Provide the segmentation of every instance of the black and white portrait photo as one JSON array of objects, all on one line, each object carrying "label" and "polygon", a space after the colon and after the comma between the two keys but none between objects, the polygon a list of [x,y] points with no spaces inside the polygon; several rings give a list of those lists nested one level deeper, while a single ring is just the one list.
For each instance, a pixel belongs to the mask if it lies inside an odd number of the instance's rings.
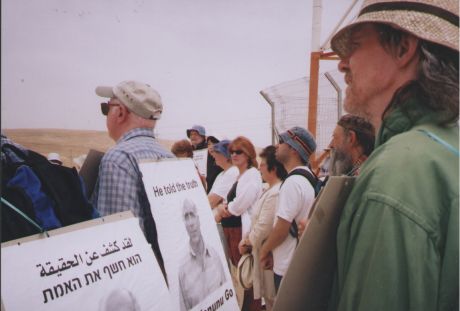
[{"label": "black and white portrait photo", "polygon": [[223,265],[218,253],[215,249],[204,241],[200,226],[200,220],[195,203],[189,199],[185,199],[183,203],[182,212],[183,219],[189,238],[189,247],[181,263],[179,271],[180,305],[182,310],[190,310],[211,293],[223,285],[226,280]]}]

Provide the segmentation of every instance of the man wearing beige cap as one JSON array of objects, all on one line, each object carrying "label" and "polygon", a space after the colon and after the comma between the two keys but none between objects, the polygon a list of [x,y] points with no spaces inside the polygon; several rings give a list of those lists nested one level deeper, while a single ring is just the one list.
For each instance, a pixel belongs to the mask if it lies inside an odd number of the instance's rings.
[{"label": "man wearing beige cap", "polygon": [[459,95],[459,24],[457,0],[381,1],[365,0],[356,20],[332,37],[331,47],[340,56],[339,70],[345,73],[346,88],[345,108],[348,112],[368,118],[377,130],[375,150],[364,164],[343,210],[337,234],[337,273],[329,306],[329,310],[459,310],[459,161],[458,146],[459,140],[458,117]]},{"label": "man wearing beige cap", "polygon": [[153,248],[161,266],[161,261],[156,234],[155,224],[152,217],[148,200],[144,189],[138,164],[141,159],[153,160],[175,157],[156,142],[153,131],[157,121],[161,116],[163,108],[161,98],[157,91],[145,83],[134,81],[124,81],[113,87],[100,86],[96,88],[96,94],[109,99],[107,103],[101,103],[102,114],[106,116],[106,124],[109,135],[117,144],[104,155],[100,165],[98,178],[92,199],[94,205],[102,216],[124,211],[131,210],[135,216],[139,218],[140,225]]}]

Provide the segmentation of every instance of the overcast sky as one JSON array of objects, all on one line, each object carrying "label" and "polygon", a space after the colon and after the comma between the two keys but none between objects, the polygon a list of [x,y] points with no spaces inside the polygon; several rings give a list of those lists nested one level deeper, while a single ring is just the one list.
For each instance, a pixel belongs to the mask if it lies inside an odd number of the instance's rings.
[{"label": "overcast sky", "polygon": [[[270,144],[270,109],[258,91],[270,86],[309,75],[309,57],[311,42],[312,14],[312,0],[41,0],[2,0],[1,39],[1,128],[52,128],[105,130],[105,117],[101,116],[99,103],[103,100],[95,95],[94,90],[97,85],[114,85],[124,80],[132,79],[146,82],[159,91],[164,102],[164,114],[157,127],[158,136],[167,139],[185,139],[185,129],[195,124],[202,124],[207,128],[208,134],[231,139],[238,135],[245,135],[260,147]],[[352,1],[348,0],[323,0],[321,43],[326,39]],[[321,72],[336,67],[336,62],[321,62]]]}]

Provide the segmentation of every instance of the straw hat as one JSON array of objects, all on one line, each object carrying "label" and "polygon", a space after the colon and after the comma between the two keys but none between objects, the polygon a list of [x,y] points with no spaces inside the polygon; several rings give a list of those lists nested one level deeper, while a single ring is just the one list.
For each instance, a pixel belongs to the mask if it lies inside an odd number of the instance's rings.
[{"label": "straw hat", "polygon": [[419,38],[445,46],[459,52],[459,4],[458,0],[411,0],[407,1],[375,0],[364,0],[363,4],[356,20],[343,28],[335,34],[331,41],[331,48],[341,57],[347,56],[349,49],[349,40],[352,28],[358,24],[369,22],[387,24],[391,26],[405,31]]}]

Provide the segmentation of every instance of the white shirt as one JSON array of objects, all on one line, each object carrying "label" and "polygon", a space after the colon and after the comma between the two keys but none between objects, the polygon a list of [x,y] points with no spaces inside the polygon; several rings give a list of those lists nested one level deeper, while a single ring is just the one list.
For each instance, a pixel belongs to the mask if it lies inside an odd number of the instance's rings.
[{"label": "white shirt", "polygon": [[[315,197],[314,189],[305,177],[298,175],[292,175],[286,179],[280,190],[276,216],[275,225],[279,217],[291,223],[295,219],[297,224],[308,216],[308,214]],[[296,247],[297,241],[290,233],[285,240],[277,247],[273,251],[274,266],[273,268],[273,272],[283,277],[286,272],[294,253]],[[293,169],[301,168],[311,172],[306,166],[299,166]]]},{"label": "white shirt", "polygon": [[247,170],[238,178],[238,182],[236,190],[236,196],[234,200],[228,204],[228,211],[233,215],[237,216],[241,216],[242,226],[242,236],[244,236],[249,232],[251,223],[252,211],[252,206],[257,200],[260,196],[262,192],[262,180],[260,172],[256,168],[252,167]]},{"label": "white shirt", "polygon": [[232,186],[236,181],[239,174],[239,169],[235,166],[231,166],[230,168],[225,171],[220,172],[218,176],[216,178],[210,192],[215,194],[222,198],[223,198],[225,202],[227,198],[227,195]]}]

